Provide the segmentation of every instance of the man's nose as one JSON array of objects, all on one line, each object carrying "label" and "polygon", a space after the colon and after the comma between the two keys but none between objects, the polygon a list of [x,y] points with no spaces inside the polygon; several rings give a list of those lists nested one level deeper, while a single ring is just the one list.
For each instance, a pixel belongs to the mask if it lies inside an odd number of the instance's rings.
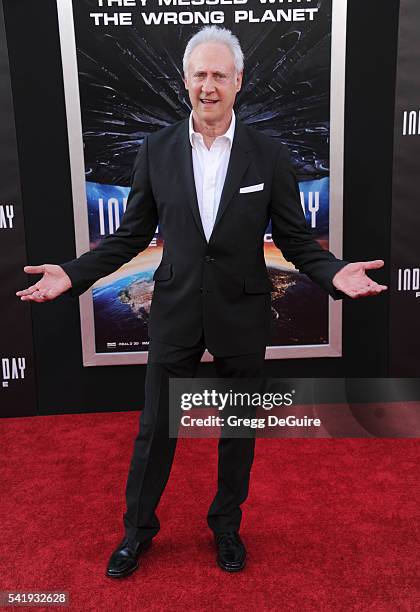
[{"label": "man's nose", "polygon": [[203,93],[210,93],[215,90],[215,83],[212,77],[207,77],[203,83],[202,85],[202,89]]}]

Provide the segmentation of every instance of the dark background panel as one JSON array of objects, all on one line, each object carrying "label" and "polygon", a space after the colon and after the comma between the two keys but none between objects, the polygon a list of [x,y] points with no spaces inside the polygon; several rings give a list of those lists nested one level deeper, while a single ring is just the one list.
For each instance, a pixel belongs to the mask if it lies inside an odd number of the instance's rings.
[{"label": "dark background panel", "polygon": [[[61,263],[75,256],[74,231],[62,72],[55,0],[34,3],[30,0],[4,0],[17,129],[27,236],[28,262],[34,264],[48,262]],[[350,0],[348,6],[344,226],[344,257],[348,260],[384,258],[389,263],[393,143],[393,125],[399,1]],[[62,298],[53,303],[32,306],[37,368],[39,413],[44,414],[62,412],[122,410],[142,407],[145,366],[108,366],[83,368],[82,362],[78,301]],[[384,295],[376,298],[356,301],[346,300],[344,304],[344,358],[329,358],[267,361],[267,376],[290,377],[384,377],[388,375],[388,297]],[[202,364],[200,376],[213,375],[213,367],[209,364]],[[389,266],[374,277],[388,284]]]},{"label": "dark background panel", "polygon": [[0,0],[0,202],[1,210],[6,215],[6,207],[13,211],[13,218],[0,228],[0,301],[1,305],[0,320],[0,417],[13,417],[36,414],[37,406],[35,391],[35,380],[32,335],[31,313],[14,296],[13,288],[16,282],[25,282],[25,277],[22,268],[26,261],[25,244],[25,229],[23,221],[22,199],[20,189],[19,167],[9,66],[2,4]]},{"label": "dark background panel", "polygon": [[[403,122],[404,112],[417,111],[417,116],[420,120],[420,74],[419,70],[420,58],[419,34],[420,12],[420,5],[417,0],[405,0],[401,5],[399,31],[400,43],[398,51],[397,70],[394,142],[394,171],[392,223],[392,272],[393,284],[390,299],[390,370],[393,376],[420,376],[420,333],[418,333],[419,301],[416,295],[419,288],[413,281],[413,270],[419,268],[420,264],[419,238],[420,234],[420,185],[418,173],[420,153],[420,130],[417,124],[415,128],[416,135],[403,133]],[[410,290],[402,282],[403,290],[398,290],[398,270],[411,270]]]}]

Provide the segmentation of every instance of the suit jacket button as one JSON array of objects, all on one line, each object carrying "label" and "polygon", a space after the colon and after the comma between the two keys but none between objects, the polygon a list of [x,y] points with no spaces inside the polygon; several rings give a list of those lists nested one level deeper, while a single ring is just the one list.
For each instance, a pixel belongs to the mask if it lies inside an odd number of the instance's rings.
[{"label": "suit jacket button", "polygon": [[206,263],[210,263],[215,261],[213,257],[206,255],[208,256],[205,256],[204,260]]}]

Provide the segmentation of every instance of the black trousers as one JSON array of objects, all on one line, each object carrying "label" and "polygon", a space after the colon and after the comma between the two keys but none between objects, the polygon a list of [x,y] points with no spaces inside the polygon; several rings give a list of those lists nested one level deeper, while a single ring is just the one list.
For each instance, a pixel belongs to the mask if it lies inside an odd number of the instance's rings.
[{"label": "black trousers", "polygon": [[[169,378],[194,378],[205,348],[204,340],[192,348],[179,347],[150,341],[145,387],[145,405],[140,415],[139,431],[135,441],[126,487],[126,511],[124,515],[125,530],[128,537],[142,542],[154,537],[161,528],[156,510],[169,476],[175,452],[177,438],[169,438]],[[214,533],[239,530],[242,513],[240,506],[247,498],[249,486],[250,472],[254,455],[255,438],[232,438],[220,437],[218,447],[218,488],[207,514],[208,525]],[[262,378],[265,352],[265,348],[256,353],[227,357],[214,357],[217,376],[221,378]]]}]

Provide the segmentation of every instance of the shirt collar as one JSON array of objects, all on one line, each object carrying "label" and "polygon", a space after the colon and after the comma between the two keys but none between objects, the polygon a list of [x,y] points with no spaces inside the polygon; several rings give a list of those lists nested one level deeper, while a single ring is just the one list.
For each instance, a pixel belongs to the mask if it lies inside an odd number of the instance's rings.
[{"label": "shirt collar", "polygon": [[[232,117],[231,122],[228,129],[224,134],[217,137],[217,138],[226,137],[229,141],[229,148],[231,149],[232,147],[235,128],[236,119],[234,110],[232,108]],[[189,119],[189,138],[191,146],[194,147],[194,137],[203,136],[194,130],[193,125],[192,110]]]}]

